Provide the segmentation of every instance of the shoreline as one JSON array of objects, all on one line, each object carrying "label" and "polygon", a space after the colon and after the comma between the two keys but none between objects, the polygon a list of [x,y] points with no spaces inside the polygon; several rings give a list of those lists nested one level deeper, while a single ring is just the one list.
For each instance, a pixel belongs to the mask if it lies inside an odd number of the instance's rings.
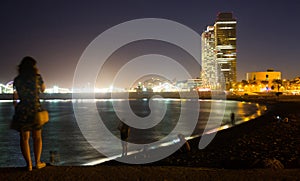
[{"label": "shoreline", "polygon": [[[0,168],[0,178],[13,180],[23,178],[26,180],[42,180],[43,178],[49,180],[68,180],[97,178],[107,180],[121,179],[122,180],[133,179],[138,180],[143,179],[192,180],[198,179],[213,180],[229,180],[233,179],[238,180],[253,180],[257,179],[270,180],[296,180],[300,178],[300,138],[299,134],[300,126],[300,113],[297,111],[300,106],[300,102],[294,101],[290,102],[280,101],[264,101],[258,100],[252,102],[265,103],[269,105],[268,111],[263,115],[255,119],[225,130],[219,131],[211,143],[203,150],[198,149],[199,137],[189,141],[192,148],[191,152],[187,153],[176,152],[168,157],[157,162],[144,165],[131,165],[120,163],[115,161],[111,161],[98,165],[81,167],[83,166],[49,166],[44,169],[31,172],[24,171],[20,168]],[[272,117],[277,115],[288,118],[288,122],[278,122]],[[272,159],[279,161],[271,164]],[[270,164],[265,163],[269,160]]]},{"label": "shoreline", "polygon": [[[264,165],[264,161],[268,159],[272,160],[273,159],[280,161],[284,168],[290,168],[288,169],[298,168],[300,169],[300,137],[297,132],[300,131],[300,113],[297,112],[297,108],[300,107],[300,102],[278,102],[276,103],[267,103],[269,107],[265,114],[254,119],[234,126],[229,129],[225,129],[218,131],[214,138],[208,146],[201,150],[198,149],[198,145],[202,137],[211,136],[208,134],[194,138],[188,141],[192,149],[190,153],[183,153],[178,151],[166,158],[153,163],[145,164],[151,166],[175,166],[198,167],[212,168],[229,169],[249,169],[268,168]],[[112,160],[107,162],[102,163],[99,165],[129,165]],[[273,118],[278,115],[283,118],[288,118],[289,122],[278,121]],[[165,149],[163,148],[159,148],[155,151],[159,152],[159,149]]]},{"label": "shoreline", "polygon": [[[184,94],[186,96],[191,95],[192,98],[195,95],[189,94],[192,92],[151,92],[147,93],[129,92],[120,92],[118,93],[97,93],[93,94],[85,93],[74,93],[76,94],[68,93],[43,93],[40,95],[40,99],[45,100],[61,99],[65,100],[72,99],[109,99],[113,98],[114,99],[118,98],[123,99],[141,99],[145,98],[149,99],[154,96],[160,96],[163,98],[170,98],[179,99],[181,98],[180,93]],[[213,97],[211,92],[198,92],[199,99],[216,99],[233,100],[251,102],[300,102],[300,95],[283,95],[277,96],[271,93],[256,95],[227,95],[223,92],[219,93],[213,93]],[[0,100],[12,100],[12,94],[0,94]]]}]

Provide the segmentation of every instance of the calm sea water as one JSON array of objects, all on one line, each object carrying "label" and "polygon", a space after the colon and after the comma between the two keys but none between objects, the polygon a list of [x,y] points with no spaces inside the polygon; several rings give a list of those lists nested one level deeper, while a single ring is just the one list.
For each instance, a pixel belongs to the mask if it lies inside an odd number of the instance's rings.
[{"label": "calm sea water", "polygon": [[[80,130],[74,114],[72,100],[48,100],[43,102],[43,106],[50,112],[50,122],[45,125],[43,129],[43,146],[42,161],[50,162],[50,151],[57,151],[56,159],[59,161],[55,164],[64,165],[82,165],[96,163],[95,161],[103,160],[104,156],[91,146],[87,141]],[[211,124],[210,130],[217,130],[221,127],[213,127],[215,124],[208,121],[212,112],[218,112],[218,109],[212,109],[212,103],[217,104],[226,104],[225,114],[217,114],[222,119],[221,128],[226,128],[231,126],[230,121],[230,113],[234,112],[236,116],[236,123],[238,124],[254,118],[262,114],[265,107],[255,104],[233,101],[198,100],[200,105],[198,122],[192,135],[195,136],[203,134],[204,126]],[[21,153],[19,146],[19,133],[8,128],[14,111],[11,101],[0,101],[0,167],[13,167],[26,165]],[[158,99],[159,103],[166,107],[166,113],[160,123],[152,128],[146,129],[138,129],[132,128],[129,140],[130,142],[138,144],[152,143],[161,139],[168,135],[178,123],[178,119],[181,113],[182,100],[178,99]],[[121,102],[129,100],[120,100],[101,99],[93,101],[97,104],[96,108],[100,115],[105,126],[110,130],[112,134],[118,137],[119,133],[117,129],[119,119],[112,105],[116,101]],[[130,105],[134,113],[141,117],[145,117],[151,113],[148,100],[130,100]],[[100,146],[116,155],[120,154],[121,144],[109,145],[109,138],[100,141]],[[136,147],[129,147],[129,151],[135,151]],[[89,117],[89,110],[82,113]],[[173,136],[175,140],[177,135],[170,135]],[[89,135],[97,134],[92,132]],[[184,123],[180,127],[184,128]]]}]

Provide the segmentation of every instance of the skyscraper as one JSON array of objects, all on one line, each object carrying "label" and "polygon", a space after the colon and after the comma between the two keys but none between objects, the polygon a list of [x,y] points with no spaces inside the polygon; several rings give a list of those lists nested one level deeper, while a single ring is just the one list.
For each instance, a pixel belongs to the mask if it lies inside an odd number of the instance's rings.
[{"label": "skyscraper", "polygon": [[207,87],[214,88],[219,88],[219,86],[225,83],[226,85],[226,89],[229,89],[231,87],[232,83],[236,82],[236,21],[233,17],[232,13],[219,13],[216,20],[214,26],[208,26],[206,30],[202,34],[202,80],[203,80],[202,84]]},{"label": "skyscraper", "polygon": [[237,24],[235,17],[234,19],[232,13],[219,13],[217,17],[217,19],[214,26],[215,36],[215,38],[216,60],[221,69],[222,74],[223,73],[227,89],[230,88],[232,83],[236,82],[237,78],[236,77],[236,22]]},{"label": "skyscraper", "polygon": [[216,61],[215,50],[215,45],[214,26],[208,26],[206,31],[203,32],[201,36],[201,40],[202,40],[201,44],[202,50],[202,76],[202,86],[208,88],[215,89],[218,85],[219,80],[218,79],[219,73],[218,69],[218,65]]}]

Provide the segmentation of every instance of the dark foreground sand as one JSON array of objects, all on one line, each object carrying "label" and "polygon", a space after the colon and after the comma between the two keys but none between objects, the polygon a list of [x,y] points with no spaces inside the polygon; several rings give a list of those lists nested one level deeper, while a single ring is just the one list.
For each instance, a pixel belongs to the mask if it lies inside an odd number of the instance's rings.
[{"label": "dark foreground sand", "polygon": [[[197,150],[199,138],[190,141],[192,148],[191,152],[187,153],[177,152],[167,158],[155,163],[146,165],[127,165],[111,161],[100,165],[89,167],[61,167],[49,166],[40,170],[35,169],[31,172],[24,171],[22,168],[0,168],[0,180],[104,180],[300,180],[300,123],[300,102],[270,103],[268,113],[256,119],[227,130],[220,131],[212,142],[203,150]],[[278,122],[272,118],[277,115],[288,118],[288,122]]]},{"label": "dark foreground sand", "polygon": [[299,180],[300,176],[299,169],[284,169],[280,170],[264,169],[231,170],[226,169],[200,168],[193,168],[173,166],[106,166],[84,167],[50,167],[50,166],[42,170],[34,170],[31,172],[27,172],[16,169],[1,169],[1,180]]}]

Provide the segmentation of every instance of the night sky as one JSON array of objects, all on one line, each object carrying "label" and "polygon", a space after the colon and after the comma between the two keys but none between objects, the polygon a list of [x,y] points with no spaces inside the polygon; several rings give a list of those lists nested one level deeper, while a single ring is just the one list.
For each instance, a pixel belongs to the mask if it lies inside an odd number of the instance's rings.
[{"label": "night sky", "polygon": [[[57,85],[71,89],[74,72],[78,61],[85,48],[100,34],[111,27],[127,21],[139,18],[163,18],[175,21],[187,26],[200,34],[205,30],[207,25],[213,25],[218,12],[232,12],[237,20],[237,65],[238,81],[245,79],[245,72],[263,71],[269,68],[273,68],[282,72],[282,78],[291,79],[300,75],[299,46],[300,35],[299,31],[300,27],[299,15],[300,3],[295,0],[278,1],[268,0],[254,0],[250,1],[232,0],[228,1],[224,0],[215,1],[211,0],[204,1],[200,0],[189,1],[177,0],[147,0],[71,1],[14,1],[1,2],[0,11],[1,26],[0,31],[0,83],[5,83],[13,79],[17,73],[16,68],[23,56],[30,55],[37,59],[39,67],[47,86]],[[113,63],[118,65],[118,59]],[[193,76],[198,76],[196,71]],[[102,87],[108,87],[104,83]],[[135,49],[128,47],[131,51]]]}]

